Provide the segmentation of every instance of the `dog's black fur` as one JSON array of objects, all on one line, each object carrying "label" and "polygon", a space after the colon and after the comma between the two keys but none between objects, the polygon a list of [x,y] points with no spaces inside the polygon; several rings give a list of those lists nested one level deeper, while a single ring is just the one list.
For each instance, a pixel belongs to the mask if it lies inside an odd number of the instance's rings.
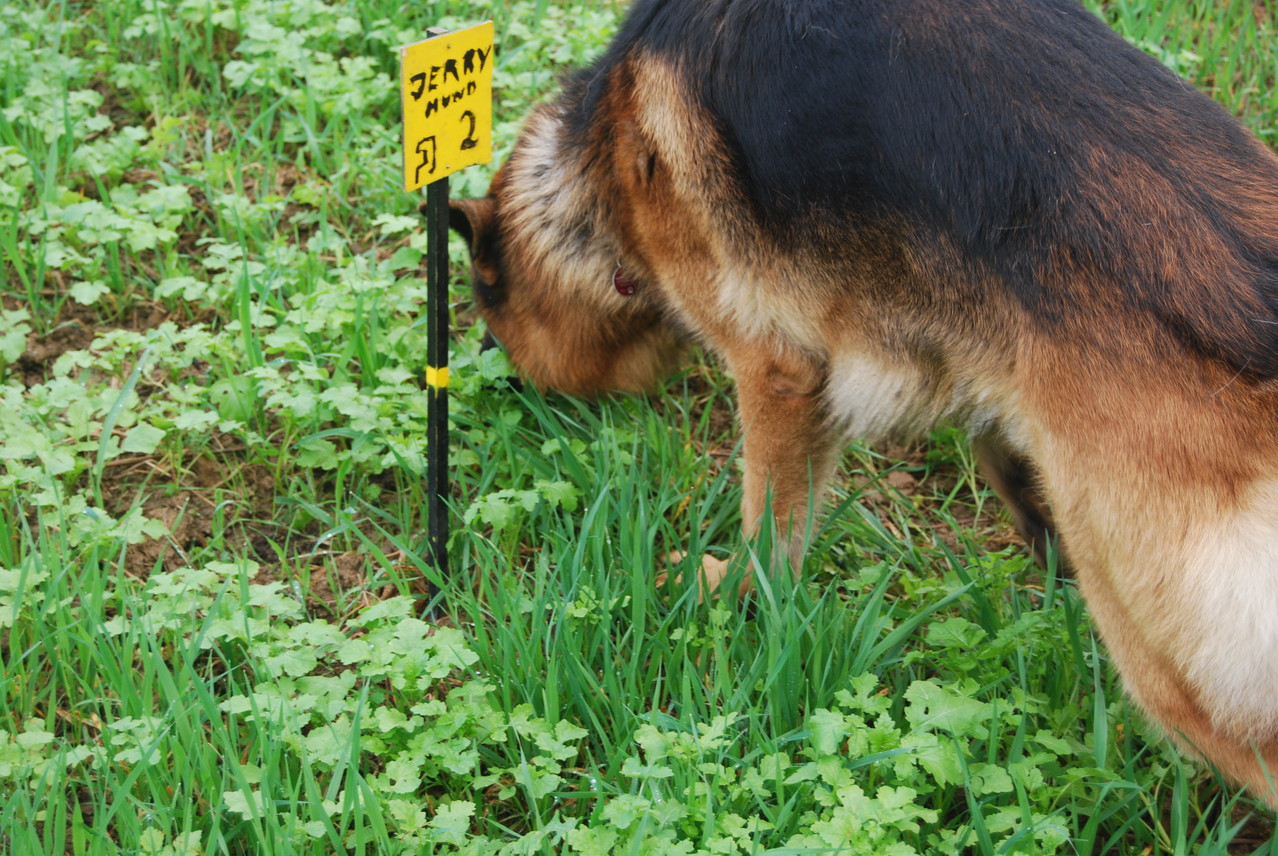
[{"label": "dog's black fur", "polygon": [[[708,0],[640,0],[603,57],[568,83],[564,97],[579,144],[587,148],[610,72],[637,46],[678,67],[729,148],[739,183],[760,226],[780,241],[845,256],[847,233],[896,221],[908,222],[920,240],[948,238],[971,264],[980,266],[1046,325],[1092,313],[1119,295],[1132,311],[1150,313],[1181,344],[1255,378],[1278,377],[1278,240],[1240,227],[1239,181],[1273,182],[1272,172],[1251,176],[1217,173],[1218,164],[1255,163],[1256,140],[1220,107],[1071,0]],[[1236,252],[1234,281],[1251,287],[1220,289],[1213,278],[1168,279],[1161,267],[1192,268],[1193,246],[1160,245],[1172,221],[1190,222],[1219,234]],[[1156,203],[1172,206],[1152,220],[1133,208],[1123,177],[1137,164],[1168,183]],[[1048,271],[1063,264],[1107,270],[1104,301],[1058,287]],[[1083,176],[1107,176],[1115,184],[1113,207],[1077,193]],[[820,246],[832,232],[840,244]],[[981,301],[979,289],[962,298]]]}]

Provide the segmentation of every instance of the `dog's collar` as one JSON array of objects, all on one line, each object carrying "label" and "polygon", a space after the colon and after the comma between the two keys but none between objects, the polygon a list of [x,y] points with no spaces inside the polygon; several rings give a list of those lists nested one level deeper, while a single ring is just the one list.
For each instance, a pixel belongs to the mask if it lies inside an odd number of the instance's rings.
[{"label": "dog's collar", "polygon": [[620,295],[628,297],[634,295],[637,291],[639,286],[638,282],[628,276],[623,270],[619,262],[612,276],[612,283],[614,288]]}]

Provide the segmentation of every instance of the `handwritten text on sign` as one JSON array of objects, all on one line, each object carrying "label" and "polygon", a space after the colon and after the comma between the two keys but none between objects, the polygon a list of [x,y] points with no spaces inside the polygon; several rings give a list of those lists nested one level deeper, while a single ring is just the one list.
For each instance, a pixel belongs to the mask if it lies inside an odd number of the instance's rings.
[{"label": "handwritten text on sign", "polygon": [[468,166],[491,160],[492,90],[494,28],[491,21],[401,48],[401,79],[404,137],[403,159],[405,189],[413,190]]}]

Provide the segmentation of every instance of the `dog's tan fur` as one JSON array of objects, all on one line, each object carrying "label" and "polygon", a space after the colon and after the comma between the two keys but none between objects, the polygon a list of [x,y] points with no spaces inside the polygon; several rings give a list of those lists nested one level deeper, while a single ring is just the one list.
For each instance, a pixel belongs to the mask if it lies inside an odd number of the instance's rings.
[{"label": "dog's tan fur", "polygon": [[[566,144],[564,105],[539,107],[487,198],[454,203],[467,220],[478,278],[504,293],[504,302],[483,312],[491,329],[533,383],[575,394],[651,388],[680,358],[689,335],[716,353],[736,380],[744,442],[744,522],[755,530],[770,496],[777,530],[798,569],[811,489],[820,490],[849,434],[873,440],[918,433],[944,419],[970,425],[982,464],[1040,556],[1049,533],[1058,530],[1086,601],[1132,696],[1167,732],[1273,803],[1267,770],[1278,768],[1278,385],[1196,352],[1120,301],[1103,271],[1062,250],[1043,287],[1082,295],[1089,310],[1046,333],[1031,308],[982,284],[983,271],[944,240],[908,240],[910,222],[878,222],[854,232],[836,224],[797,249],[754,221],[733,177],[728,146],[688,88],[684,72],[664,59],[637,50],[611,66],[586,150]],[[1131,225],[1128,209],[1097,212],[1126,226],[1123,234],[1146,265],[1193,297],[1239,277],[1244,260],[1153,174],[1097,148],[1093,173],[1121,186],[1075,188],[1102,207],[1119,199],[1144,220]],[[1200,161],[1205,184],[1232,200],[1233,227],[1278,243],[1278,161],[1257,142],[1243,162],[1207,149],[1184,154]],[[644,287],[626,298],[610,286],[618,264]],[[718,578],[724,563],[707,560],[706,575]],[[487,255],[496,234],[501,258]],[[1153,132],[1162,118],[1142,116]]]}]

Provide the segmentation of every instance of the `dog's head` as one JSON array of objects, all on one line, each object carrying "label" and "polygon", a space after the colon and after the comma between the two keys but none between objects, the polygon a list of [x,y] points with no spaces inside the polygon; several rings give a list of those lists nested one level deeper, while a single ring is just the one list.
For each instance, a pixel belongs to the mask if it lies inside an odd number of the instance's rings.
[{"label": "dog's head", "polygon": [[684,348],[663,315],[654,290],[638,275],[624,268],[607,212],[606,186],[572,148],[559,143],[560,123],[552,113],[542,112],[533,116],[509,161],[498,172],[486,197],[451,201],[450,227],[462,235],[470,248],[473,296],[491,334],[501,343],[520,372],[540,388],[587,396],[611,390],[638,391],[649,389],[676,367]]}]

